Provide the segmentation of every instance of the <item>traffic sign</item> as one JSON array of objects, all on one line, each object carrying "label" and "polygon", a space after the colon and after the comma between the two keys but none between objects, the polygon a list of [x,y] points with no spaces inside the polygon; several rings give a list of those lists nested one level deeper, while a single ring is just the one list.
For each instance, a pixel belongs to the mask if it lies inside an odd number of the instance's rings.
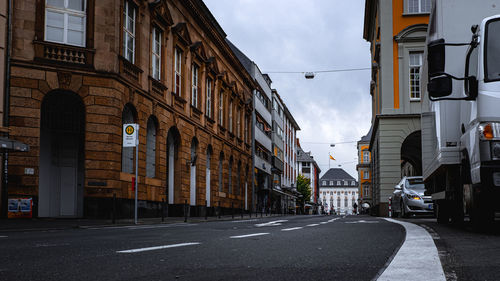
[{"label": "traffic sign", "polygon": [[139,125],[134,123],[130,124],[124,124],[123,127],[123,147],[135,147],[139,143],[138,139],[138,135]]}]

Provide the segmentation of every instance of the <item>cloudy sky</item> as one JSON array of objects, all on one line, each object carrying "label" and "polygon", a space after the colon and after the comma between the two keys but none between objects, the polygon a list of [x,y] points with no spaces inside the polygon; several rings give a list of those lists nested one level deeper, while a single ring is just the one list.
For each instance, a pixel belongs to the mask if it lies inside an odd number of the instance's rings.
[{"label": "cloudy sky", "polygon": [[[306,80],[303,73],[271,73],[275,72],[301,72],[361,68],[370,68],[369,44],[362,38],[364,10],[364,0],[203,0],[233,43],[260,67],[262,73],[269,73],[273,82],[272,87],[277,90],[301,128],[298,134],[302,148],[306,151],[310,151],[322,170],[321,176],[329,169],[329,151],[336,160],[330,162],[332,168],[340,166],[357,179],[356,165],[357,161],[356,141],[369,131],[371,116],[371,101],[369,93],[370,71],[366,70],[347,72],[317,73],[314,79]],[[331,148],[329,143],[336,143],[335,147]]]}]

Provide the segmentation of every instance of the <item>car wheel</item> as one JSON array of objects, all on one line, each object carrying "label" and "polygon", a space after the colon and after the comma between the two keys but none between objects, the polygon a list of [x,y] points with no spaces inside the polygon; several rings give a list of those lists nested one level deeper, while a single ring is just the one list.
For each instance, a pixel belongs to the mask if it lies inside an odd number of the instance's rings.
[{"label": "car wheel", "polygon": [[407,213],[403,202],[401,202],[400,207],[400,217],[403,218],[407,218]]}]

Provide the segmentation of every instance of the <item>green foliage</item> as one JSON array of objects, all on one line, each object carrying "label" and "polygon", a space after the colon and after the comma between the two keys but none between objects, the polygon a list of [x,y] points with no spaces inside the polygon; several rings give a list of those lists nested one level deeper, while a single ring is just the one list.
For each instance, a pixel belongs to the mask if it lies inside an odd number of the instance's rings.
[{"label": "green foliage", "polygon": [[307,178],[300,174],[299,174],[297,178],[297,191],[302,194],[303,197],[299,200],[303,203],[306,202],[310,200],[311,194],[310,179]]}]

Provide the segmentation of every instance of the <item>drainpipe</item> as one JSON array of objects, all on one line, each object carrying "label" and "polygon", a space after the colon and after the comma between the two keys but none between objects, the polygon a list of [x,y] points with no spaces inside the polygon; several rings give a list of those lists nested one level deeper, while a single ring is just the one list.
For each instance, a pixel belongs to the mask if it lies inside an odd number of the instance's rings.
[{"label": "drainpipe", "polygon": [[[5,76],[4,103],[3,126],[7,128],[9,127],[9,114],[10,92],[10,62],[12,39],[11,40],[12,32],[12,0],[8,0],[7,15],[7,28],[6,49]],[[3,161],[2,166],[2,177],[1,204],[1,208],[0,213],[2,217],[7,218],[8,192],[7,188],[8,182],[8,153],[4,150],[2,154]]]}]

